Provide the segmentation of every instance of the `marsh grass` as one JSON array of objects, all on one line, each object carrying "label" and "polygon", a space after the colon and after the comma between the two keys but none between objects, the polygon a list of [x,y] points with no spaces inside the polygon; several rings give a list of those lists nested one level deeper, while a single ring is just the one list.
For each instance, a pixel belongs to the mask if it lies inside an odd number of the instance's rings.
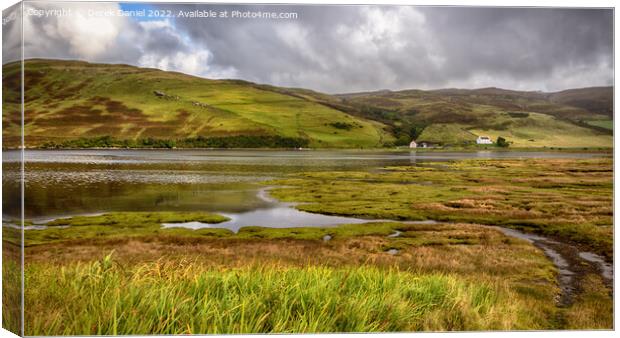
[{"label": "marsh grass", "polygon": [[375,172],[336,172],[302,173],[268,184],[279,184],[287,187],[270,191],[274,197],[291,202],[302,202],[296,207],[305,211],[327,214],[380,219],[421,220],[431,219],[446,222],[458,222],[505,226],[562,238],[587,247],[591,250],[612,259],[613,189],[613,161],[608,158],[588,159],[469,160],[430,164],[425,166],[391,167]]},{"label": "marsh grass", "polygon": [[[544,254],[527,242],[508,238],[497,230],[470,224],[425,224],[377,223],[368,225],[351,225],[328,229],[302,228],[287,233],[280,229],[258,229],[220,237],[171,233],[137,237],[104,237],[100,239],[52,243],[27,247],[27,318],[36,332],[66,334],[109,332],[114,321],[118,330],[172,330],[197,333],[208,326],[214,332],[243,332],[249,328],[274,332],[297,332],[349,330],[445,330],[510,329],[551,329],[568,327],[562,311],[580,317],[572,326],[610,328],[610,317],[597,315],[597,309],[608,309],[612,300],[604,295],[609,292],[596,276],[582,301],[567,309],[556,308],[555,300],[559,292],[555,278],[556,270]],[[461,293],[449,291],[453,284],[441,283],[447,301],[417,316],[371,317],[342,319],[332,322],[324,320],[310,307],[302,310],[328,324],[324,327],[313,327],[305,316],[292,316],[289,322],[275,316],[285,312],[276,306],[293,302],[284,295],[294,296],[292,289],[311,290],[313,284],[328,286],[313,289],[316,293],[303,293],[308,303],[332,309],[333,303],[364,307],[371,313],[381,312],[385,304],[354,300],[357,296],[367,299],[383,297],[394,304],[410,304],[418,312],[419,301],[404,302],[399,287],[376,287],[383,276],[405,286],[412,279],[436,276],[457,281],[468,293],[471,286],[483,286],[490,292],[485,305],[489,312],[477,312],[462,308]],[[247,297],[266,322],[235,326],[224,317],[195,317],[198,310],[187,308],[186,301],[196,306],[206,303],[236,320],[242,315],[234,306],[245,306]],[[192,283],[204,277],[209,280],[230,281],[233,276],[240,276],[243,289],[220,289],[218,298],[209,294],[209,302],[188,290],[196,290]],[[339,276],[348,275],[358,276],[355,283],[367,293],[337,293],[332,285],[343,283]],[[161,326],[157,320],[170,321],[165,316],[174,315],[174,326]],[[133,316],[148,319],[138,327],[128,319]],[[114,259],[100,259],[102,253],[115,250]],[[323,231],[328,231],[334,237],[328,243],[322,240]],[[400,254],[392,256],[384,251],[395,246]],[[402,232],[398,238],[386,237],[396,229]],[[121,313],[125,321],[115,321],[113,307],[117,317]],[[107,281],[105,285],[94,284],[94,280]],[[252,314],[243,312],[244,318],[254,318]],[[365,315],[362,308],[352,312]],[[117,297],[113,303],[108,297]]]},{"label": "marsh grass", "polygon": [[322,266],[294,267],[266,264],[231,269],[207,267],[191,260],[183,260],[172,263],[155,262],[126,267],[109,256],[88,264],[79,263],[59,268],[47,265],[32,265],[28,266],[26,300],[28,309],[26,334],[31,335],[156,334],[293,332],[360,332],[385,331],[508,329],[521,327],[519,315],[526,311],[521,302],[504,299],[511,296],[502,287],[485,282],[472,283],[456,276],[444,274],[414,274],[397,270],[368,267],[333,268]]},{"label": "marsh grass", "polygon": [[604,286],[599,277],[595,275],[586,276],[582,285],[584,289],[571,307],[567,309],[565,315],[567,328],[572,329],[611,329],[613,325],[614,304],[611,300],[611,290]]},{"label": "marsh grass", "polygon": [[[303,203],[298,208],[315,212],[381,219],[437,219],[451,222],[431,224],[380,222],[324,228],[273,229],[247,226],[236,233],[223,229],[162,229],[161,222],[197,220],[222,221],[221,215],[208,214],[160,213],[112,213],[100,216],[76,217],[51,223],[46,230],[26,231],[27,335],[62,334],[104,334],[301,332],[612,328],[613,304],[609,289],[597,275],[587,276],[571,307],[557,307],[558,288],[555,267],[532,243],[506,237],[500,231],[471,223],[506,226],[556,236],[609,256],[611,250],[613,169],[611,158],[580,160],[537,160],[461,161],[413,167],[391,167],[377,172],[329,172],[298,174],[271,183],[287,186],[271,191],[276,198]],[[115,248],[117,260],[99,258]],[[385,253],[389,248],[399,248],[397,256]],[[397,230],[402,233],[396,238],[387,237]],[[322,238],[327,234],[333,238],[326,243]]]},{"label": "marsh grass", "polygon": [[84,240],[102,237],[132,237],[164,233],[169,234],[176,234],[223,236],[231,232],[225,229],[204,229],[193,233],[185,229],[162,229],[162,223],[180,223],[194,221],[214,224],[228,221],[227,217],[216,214],[204,212],[113,212],[95,216],[78,216],[54,220],[45,224],[48,228],[44,230],[27,231],[25,235],[25,246],[70,240]]}]

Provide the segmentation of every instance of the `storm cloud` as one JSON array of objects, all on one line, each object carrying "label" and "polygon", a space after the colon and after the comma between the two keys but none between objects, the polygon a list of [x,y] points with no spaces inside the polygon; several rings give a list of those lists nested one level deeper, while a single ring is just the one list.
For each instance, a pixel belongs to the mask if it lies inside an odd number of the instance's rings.
[{"label": "storm cloud", "polygon": [[417,88],[424,89],[454,87],[463,88],[498,87],[511,89],[552,91],[579,87],[611,85],[613,81],[613,11],[608,9],[438,7],[383,6],[256,5],[151,5],[146,9],[165,9],[176,15],[181,11],[203,10],[296,13],[295,19],[235,18],[166,18],[144,20],[139,17],[106,16],[93,18],[87,10],[115,10],[125,7],[114,3],[91,3],[53,4],[36,3],[28,5],[38,9],[72,8],[72,15],[65,17],[24,16],[25,56],[88,60],[95,62],[122,63],[173,70],[210,78],[237,78],[280,86],[301,87],[332,93],[338,93],[373,90]]}]

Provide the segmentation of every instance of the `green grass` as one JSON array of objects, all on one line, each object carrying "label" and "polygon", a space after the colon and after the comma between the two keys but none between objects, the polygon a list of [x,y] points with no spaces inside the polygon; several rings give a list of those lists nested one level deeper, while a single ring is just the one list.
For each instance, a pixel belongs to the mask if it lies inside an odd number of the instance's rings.
[{"label": "green grass", "polygon": [[[92,64],[74,61],[28,60],[25,64],[25,86],[26,90],[25,121],[26,145],[34,147],[50,141],[59,144],[67,140],[108,136],[121,140],[134,140],[151,138],[173,140],[199,137],[212,138],[236,136],[274,136],[306,139],[311,147],[329,147],[358,148],[379,147],[393,139],[380,123],[353,116],[301,97],[279,93],[248,82],[231,80],[209,80],[177,73],[119,65]],[[19,116],[11,112],[19,111],[17,103],[13,103],[12,83],[19,79],[18,64],[4,65],[4,87],[7,92],[3,121],[6,126],[7,146],[18,137]],[[348,130],[334,127],[338,122],[354,125],[354,129]],[[164,95],[157,96],[156,91]]]},{"label": "green grass", "polygon": [[588,124],[599,127],[604,128],[609,130],[613,130],[614,125],[613,120],[609,119],[611,120],[591,120],[587,121]]},{"label": "green grass", "polygon": [[208,223],[220,223],[229,220],[227,217],[204,212],[118,212],[114,213],[109,213],[99,216],[79,216],[63,219],[58,219],[45,224],[50,227],[69,225],[76,227],[87,225],[106,225],[115,226],[121,224],[128,226],[140,227],[146,224],[157,223],[181,223],[194,221]]},{"label": "green grass", "polygon": [[[583,127],[567,121],[563,121],[553,116],[536,113],[529,113],[527,117],[513,117],[506,113],[498,113],[485,118],[484,123],[456,123],[448,124],[438,123],[427,126],[417,140],[445,145],[459,145],[474,144],[478,136],[488,136],[495,142],[499,136],[503,137],[509,142],[511,147],[558,147],[562,148],[581,147],[613,147],[612,136],[599,131]],[[587,121],[591,124],[595,121]]]},{"label": "green grass", "polygon": [[2,278],[2,328],[19,335],[21,331],[21,282],[22,278],[21,273],[21,263],[18,252],[21,249],[9,243],[3,242]]},{"label": "green grass", "polygon": [[496,125],[483,128],[472,126],[469,127],[471,132],[477,135],[485,135],[490,137],[495,141],[499,136],[503,137],[515,147],[562,147],[566,148],[575,147],[613,147],[613,139],[612,135],[604,133],[568,122],[549,115],[530,113],[529,117],[525,119],[501,117],[496,119]]},{"label": "green grass", "polygon": [[614,305],[610,300],[611,292],[603,286],[599,278],[593,275],[587,275],[583,286],[583,291],[576,301],[574,305],[567,310],[565,316],[568,329],[587,329],[591,330],[602,329],[610,329],[609,323],[613,322]]},{"label": "green grass", "polygon": [[418,274],[370,267],[348,268],[332,268],[317,266],[298,268],[285,268],[275,265],[263,265],[234,269],[212,269],[190,261],[180,261],[172,264],[150,263],[127,268],[107,257],[97,262],[60,267],[31,264],[27,270],[27,302],[26,335],[106,335],[129,334],[257,333],[359,332],[438,330],[474,330],[531,328],[540,319],[529,316],[527,306],[502,286],[480,281],[472,283],[456,276],[439,274]]},{"label": "green grass", "polygon": [[423,141],[440,144],[447,144],[456,145],[466,143],[474,143],[477,137],[476,135],[468,131],[461,124],[432,124],[424,129],[422,133],[418,138],[418,142]]},{"label": "green grass", "polygon": [[[82,240],[96,238],[104,236],[109,237],[132,237],[164,233],[168,234],[192,232],[191,230],[179,228],[172,228],[166,229],[162,228],[162,223],[181,223],[194,221],[208,223],[220,223],[228,220],[228,218],[220,215],[203,212],[115,212],[96,216],[79,216],[54,220],[45,224],[49,228],[42,230],[30,230],[25,232],[25,245],[32,245],[67,240]],[[201,229],[193,232],[193,234],[223,236],[231,232],[224,229]]]}]

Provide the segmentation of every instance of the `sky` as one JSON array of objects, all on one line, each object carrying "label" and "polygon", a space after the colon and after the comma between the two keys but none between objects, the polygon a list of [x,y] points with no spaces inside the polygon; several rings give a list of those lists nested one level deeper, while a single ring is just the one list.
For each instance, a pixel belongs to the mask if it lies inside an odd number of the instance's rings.
[{"label": "sky", "polygon": [[[235,78],[281,86],[306,88],[329,93],[340,93],[381,90],[496,87],[519,90],[557,91],[572,88],[613,85],[613,12],[609,9],[440,7],[381,6],[271,5],[245,5],[81,3],[29,3],[24,17],[25,57],[74,59],[106,63],[121,63],[176,71],[207,78]],[[15,48],[18,28],[4,25],[3,63],[16,59]],[[297,18],[232,18],[233,11],[246,12],[294,13]],[[170,17],[152,16],[118,16],[118,9],[140,11],[166,10]],[[228,17],[181,18],[179,14],[194,11],[227,11]],[[65,15],[53,10],[64,9]]]}]

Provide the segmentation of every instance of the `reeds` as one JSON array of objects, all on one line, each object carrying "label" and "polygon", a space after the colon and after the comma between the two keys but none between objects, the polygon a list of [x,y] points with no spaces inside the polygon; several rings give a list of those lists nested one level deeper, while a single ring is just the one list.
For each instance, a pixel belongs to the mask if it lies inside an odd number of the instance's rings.
[{"label": "reeds", "polygon": [[59,269],[50,264],[28,266],[26,300],[27,306],[26,331],[28,335],[178,334],[288,332],[351,332],[441,330],[505,329],[515,327],[518,315],[510,302],[498,302],[498,294],[492,285],[484,282],[473,284],[454,276],[443,274],[418,274],[366,266],[342,268],[331,268],[323,266],[287,267],[271,264],[256,265],[233,269],[220,269],[185,260],[174,263],[143,263],[127,268],[115,262],[108,256],[91,264],[75,264]]}]

